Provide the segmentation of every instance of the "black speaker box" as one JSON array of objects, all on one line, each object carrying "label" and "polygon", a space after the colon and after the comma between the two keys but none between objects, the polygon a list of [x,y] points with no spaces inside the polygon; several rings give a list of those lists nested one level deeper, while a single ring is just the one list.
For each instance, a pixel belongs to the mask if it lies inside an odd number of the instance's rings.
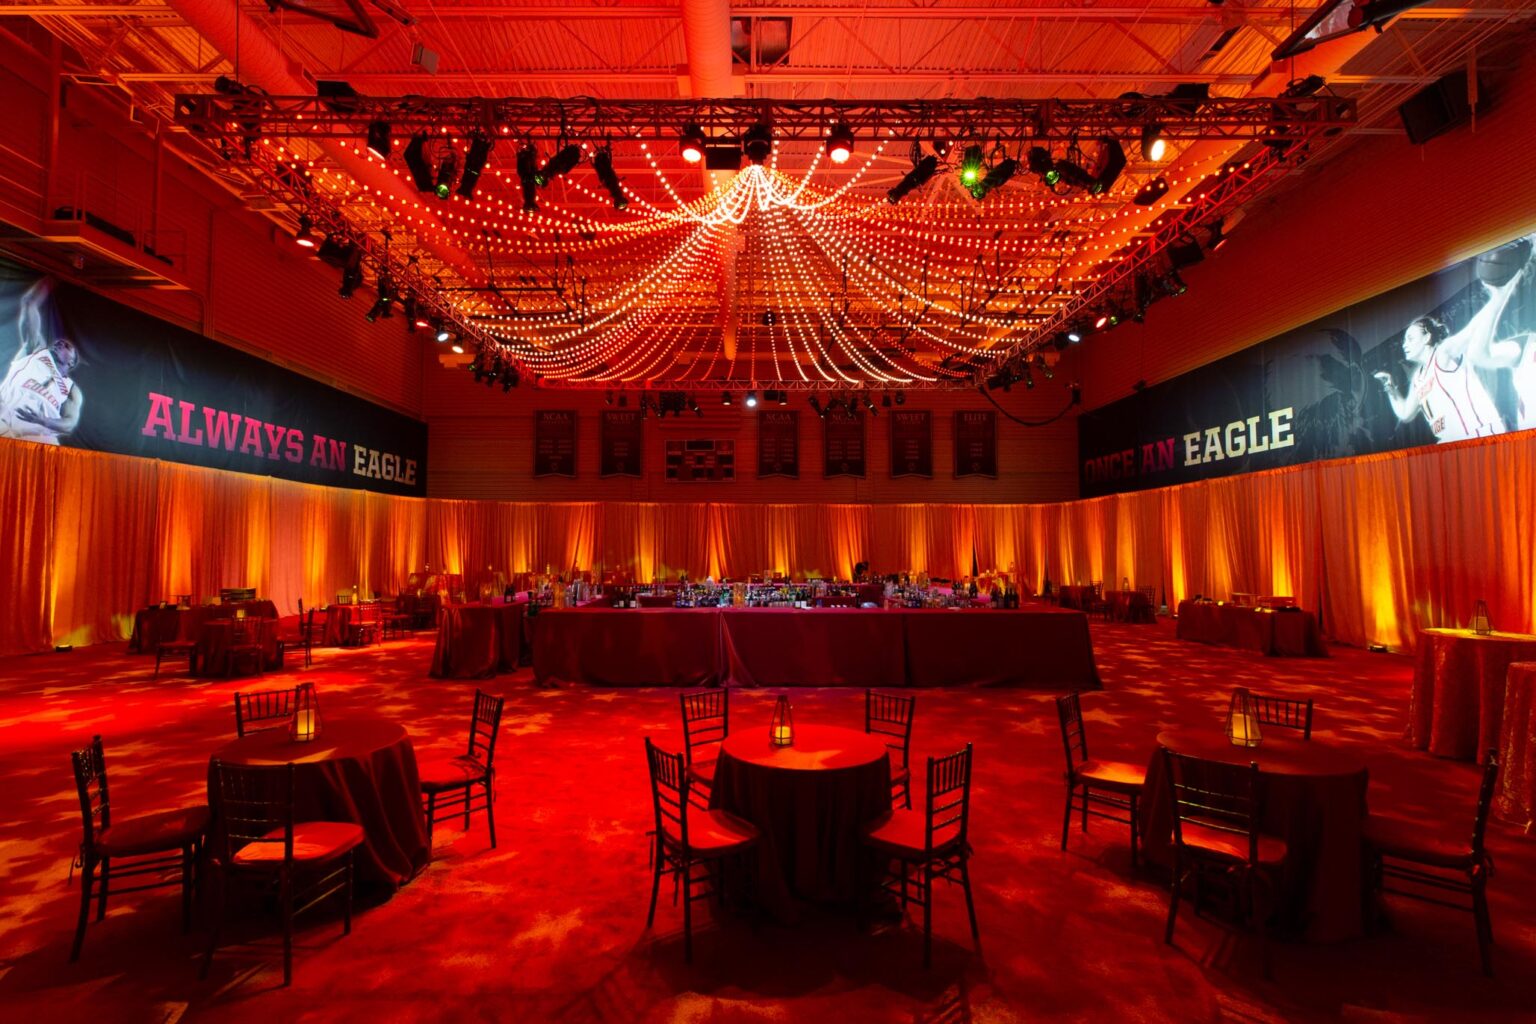
[{"label": "black speaker box", "polygon": [[1399,107],[1398,111],[1410,141],[1417,146],[1470,121],[1471,109],[1468,99],[1468,74],[1463,70],[1446,76],[1420,91]]}]

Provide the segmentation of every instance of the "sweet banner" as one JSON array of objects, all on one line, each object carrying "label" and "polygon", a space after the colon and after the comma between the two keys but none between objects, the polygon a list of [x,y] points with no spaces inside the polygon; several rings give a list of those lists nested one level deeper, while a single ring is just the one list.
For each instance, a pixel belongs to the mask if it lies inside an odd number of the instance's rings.
[{"label": "sweet banner", "polygon": [[893,410],[889,417],[890,473],[892,477],[910,476],[933,477],[931,414],[927,411],[903,410]]},{"label": "sweet banner", "polygon": [[569,410],[539,410],[534,413],[534,428],[535,448],[533,473],[535,477],[553,476],[576,477],[576,412]]},{"label": "sweet banner", "polygon": [[427,427],[422,423],[81,289],[0,262],[0,347],[9,363],[0,386],[0,437],[150,458],[318,484],[414,496],[426,494]]},{"label": "sweet banner", "polygon": [[780,476],[794,478],[799,477],[798,422],[799,413],[795,411],[769,409],[758,413],[758,474],[759,478]]},{"label": "sweet banner", "polygon": [[1079,417],[1081,494],[1086,497],[1443,442],[1452,442],[1536,427],[1536,277],[1532,269],[1533,238],[1521,238]]},{"label": "sweet banner", "polygon": [[957,411],[954,415],[954,477],[981,476],[996,478],[998,474],[997,453],[996,416],[992,410],[979,411]]},{"label": "sweet banner", "polygon": [[600,475],[604,477],[621,476],[639,477],[643,475],[642,466],[643,421],[639,410],[609,410],[601,412],[600,429]]},{"label": "sweet banner", "polygon": [[864,418],[862,412],[829,415],[823,419],[824,435],[824,477],[845,476],[864,477],[866,473]]}]

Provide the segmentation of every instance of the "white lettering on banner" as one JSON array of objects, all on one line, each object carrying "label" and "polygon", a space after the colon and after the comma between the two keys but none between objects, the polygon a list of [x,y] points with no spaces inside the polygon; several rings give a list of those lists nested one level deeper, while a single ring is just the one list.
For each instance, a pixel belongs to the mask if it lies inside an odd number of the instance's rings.
[{"label": "white lettering on banner", "polygon": [[1293,406],[1268,412],[1268,429],[1261,437],[1259,424],[1267,417],[1256,416],[1184,434],[1184,465],[1189,466],[1258,454],[1295,445],[1293,430]]},{"label": "white lettering on banner", "polygon": [[394,453],[382,452],[354,444],[354,455],[353,474],[367,478],[388,480],[405,485],[414,485],[416,476],[416,461],[412,459],[403,459]]}]

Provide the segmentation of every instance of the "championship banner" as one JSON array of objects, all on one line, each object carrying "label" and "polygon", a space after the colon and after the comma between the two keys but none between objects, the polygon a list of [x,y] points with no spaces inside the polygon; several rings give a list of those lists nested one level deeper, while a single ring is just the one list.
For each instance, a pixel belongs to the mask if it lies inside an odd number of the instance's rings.
[{"label": "championship banner", "polygon": [[954,476],[958,478],[968,476],[982,476],[994,478],[998,477],[997,452],[996,413],[990,410],[975,411],[957,411],[954,415]]},{"label": "championship banner", "polygon": [[1536,239],[1535,235],[1501,246],[1079,417],[1081,495],[1091,497],[1293,465],[1536,428]]},{"label": "championship banner", "polygon": [[933,477],[931,415],[928,411],[896,410],[889,415],[890,477],[912,476]]},{"label": "championship banner", "polygon": [[605,410],[600,415],[600,477],[623,476],[642,477],[643,426],[642,413],[637,410]]},{"label": "championship banner", "polygon": [[798,451],[798,411],[769,409],[759,412],[756,418],[758,425],[758,478],[779,476],[797,479],[799,474]]},{"label": "championship banner", "polygon": [[0,390],[0,437],[157,459],[318,484],[414,496],[426,494],[427,425],[68,284],[41,277],[25,269],[0,262],[0,349],[8,363]]},{"label": "championship banner", "polygon": [[823,419],[824,433],[824,477],[844,476],[865,477],[866,471],[864,416],[862,412],[829,415]]},{"label": "championship banner", "polygon": [[551,476],[576,477],[576,427],[577,413],[570,410],[539,410],[534,412],[534,463],[533,476],[538,477]]}]

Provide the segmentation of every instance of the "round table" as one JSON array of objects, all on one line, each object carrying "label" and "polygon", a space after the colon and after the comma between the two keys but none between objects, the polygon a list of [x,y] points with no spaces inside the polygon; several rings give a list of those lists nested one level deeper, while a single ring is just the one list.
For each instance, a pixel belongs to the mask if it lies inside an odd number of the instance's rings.
[{"label": "round table", "polygon": [[1511,663],[1507,672],[1499,753],[1500,759],[1500,782],[1493,809],[1498,816],[1521,827],[1528,833],[1536,834],[1536,661]]},{"label": "round table", "polygon": [[860,898],[872,859],[861,844],[861,828],[890,809],[890,763],[884,741],[855,729],[815,724],[796,724],[792,746],[772,746],[765,726],[734,732],[722,742],[711,793],[711,807],[723,809],[754,824],[762,834],[757,855],[757,898],[779,921],[793,921],[797,915],[797,900],[850,904]]},{"label": "round table", "polygon": [[[431,858],[421,803],[417,765],[413,744],[403,725],[369,717],[328,718],[323,715],[320,736],[309,742],[292,742],[286,728],[267,730],[228,742],[211,756],[225,763],[256,766],[295,763],[295,821],[337,821],[361,824],[367,838],[357,852],[355,863],[357,883],[396,887],[410,880]],[[209,806],[216,805],[210,764]]]},{"label": "round table", "polygon": [[1367,769],[1359,759],[1321,740],[1306,741],[1279,728],[1267,728],[1259,748],[1236,747],[1227,738],[1220,722],[1205,728],[1178,728],[1162,731],[1148,767],[1139,816],[1146,857],[1153,862],[1171,866],[1172,810],[1161,749],[1214,761],[1259,765],[1260,831],[1287,841],[1287,865],[1281,880],[1279,911],[1283,928],[1312,942],[1335,942],[1361,936],[1364,922],[1364,873],[1361,855],[1361,826],[1366,813]]},{"label": "round table", "polygon": [[262,671],[281,669],[282,663],[278,647],[278,623],[276,619],[247,617],[241,620],[229,618],[210,619],[202,623],[197,639],[198,657],[198,674],[204,676],[227,676],[229,672],[229,648],[236,643],[256,642],[261,648]]},{"label": "round table", "polygon": [[521,661],[525,615],[525,605],[516,603],[445,605],[438,622],[438,631],[430,672],[433,678],[488,678],[499,673],[516,671]]},{"label": "round table", "polygon": [[1487,750],[1498,748],[1508,669],[1513,662],[1536,660],[1536,636],[1496,632],[1482,636],[1469,630],[1433,628],[1421,631],[1411,695],[1406,739],[1414,747],[1442,757],[1484,762]]}]

